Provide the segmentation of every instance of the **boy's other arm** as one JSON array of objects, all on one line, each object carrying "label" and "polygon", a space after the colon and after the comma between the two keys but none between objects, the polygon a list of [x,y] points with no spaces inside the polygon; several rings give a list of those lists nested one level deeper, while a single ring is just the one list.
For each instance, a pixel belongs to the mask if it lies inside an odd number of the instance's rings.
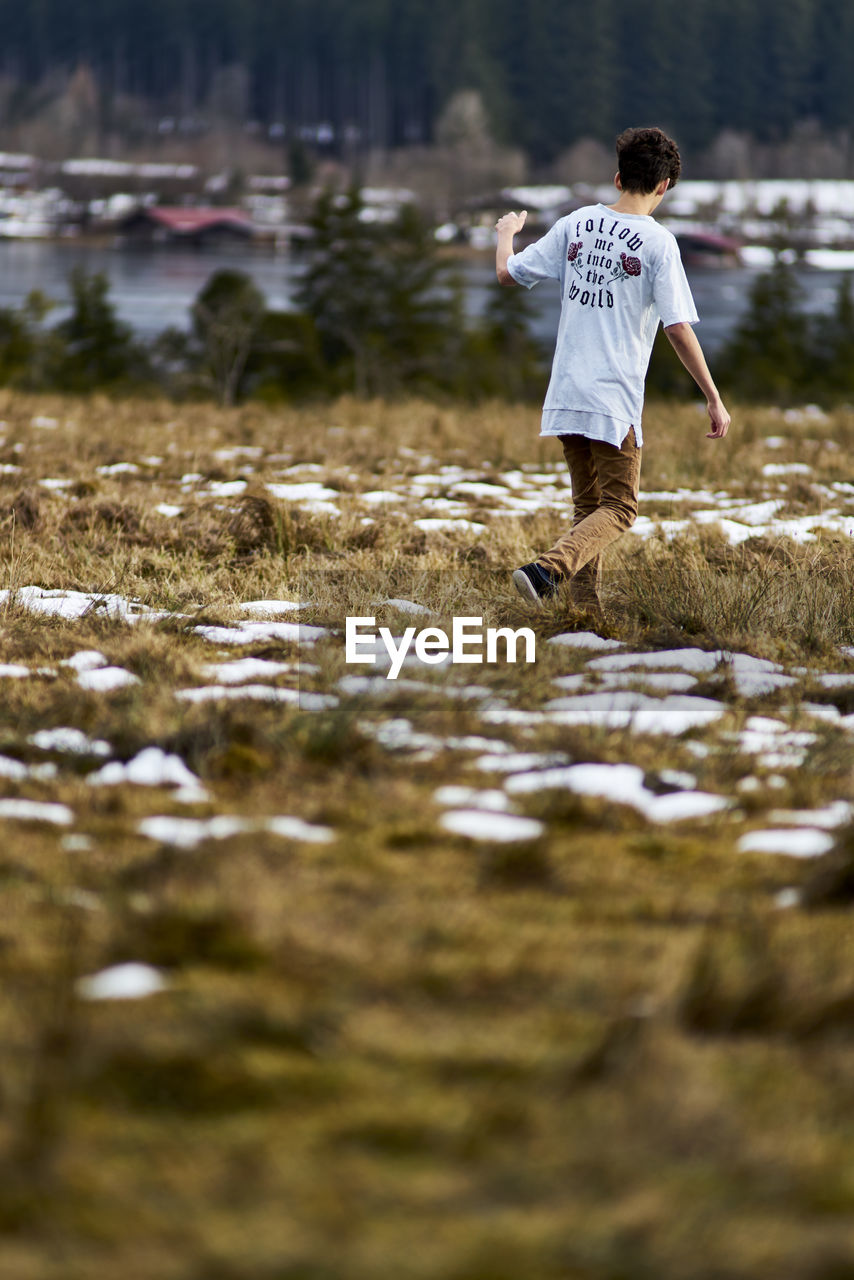
[{"label": "boy's other arm", "polygon": [[665,333],[679,358],[706,398],[711,427],[706,438],[719,439],[725,438],[731,420],[713,380],[699,342],[690,324],[682,322],[665,327]]},{"label": "boy's other arm", "polygon": [[521,230],[524,225],[527,215],[527,210],[520,213],[511,212],[502,216],[496,224],[498,235],[496,254],[496,272],[499,283],[503,285],[512,286],[517,283],[507,269],[507,261],[513,252],[513,239],[515,234]]}]

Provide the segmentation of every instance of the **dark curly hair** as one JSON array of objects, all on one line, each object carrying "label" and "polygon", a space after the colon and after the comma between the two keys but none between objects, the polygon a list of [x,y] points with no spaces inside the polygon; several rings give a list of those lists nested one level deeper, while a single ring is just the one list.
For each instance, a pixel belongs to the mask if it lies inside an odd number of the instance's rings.
[{"label": "dark curly hair", "polygon": [[653,193],[663,179],[668,179],[671,188],[676,184],[681,172],[681,158],[677,144],[660,129],[654,128],[628,128],[615,140],[621,184],[624,191],[645,194]]}]

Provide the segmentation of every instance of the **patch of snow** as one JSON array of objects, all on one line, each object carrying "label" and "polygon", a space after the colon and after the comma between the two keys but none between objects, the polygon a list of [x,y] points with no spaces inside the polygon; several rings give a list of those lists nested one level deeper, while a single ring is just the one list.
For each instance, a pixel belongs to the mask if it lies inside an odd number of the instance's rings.
[{"label": "patch of snow", "polygon": [[624,671],[633,668],[678,668],[696,674],[713,672],[723,664],[728,665],[738,693],[746,697],[757,696],[796,683],[796,678],[785,674],[781,666],[768,660],[756,658],[749,654],[733,653],[721,650],[706,651],[695,648],[632,654],[624,653],[604,656],[588,662],[589,669],[599,671]]},{"label": "patch of snow", "polygon": [[442,497],[423,497],[420,503],[421,507],[434,512],[444,512],[447,517],[466,517],[470,511],[469,505],[458,500]]},{"label": "patch of snow", "polygon": [[331,841],[335,838],[335,832],[330,828],[316,824],[309,823],[297,817],[287,816],[276,816],[267,819],[263,825],[266,830],[277,836],[293,840],[317,843],[325,843]]},{"label": "patch of snow", "polygon": [[182,507],[166,503],[159,503],[153,509],[166,518],[173,518],[179,516],[183,511]]},{"label": "patch of snow", "polygon": [[[624,689],[640,683],[650,690],[678,693],[686,692],[697,684],[697,677],[688,673],[675,671],[654,672],[646,671],[608,672],[597,673],[599,686],[608,689]],[[569,690],[578,689],[591,682],[590,672],[578,676],[574,675],[554,678],[553,682],[556,686]]]},{"label": "patch of snow", "polygon": [[402,612],[410,614],[424,614],[429,615],[434,612],[422,604],[410,600],[399,598],[389,598],[376,603],[392,607]]},{"label": "patch of snow", "polygon": [[247,480],[235,480],[233,481],[210,481],[207,486],[206,493],[212,496],[226,497],[239,496],[247,489]]},{"label": "patch of snow", "polygon": [[360,501],[373,505],[379,505],[400,502],[403,500],[403,495],[394,491],[388,490],[370,490],[362,493],[358,495]]},{"label": "patch of snow", "polygon": [[401,678],[391,682],[384,676],[367,676],[349,675],[339,678],[336,685],[343,693],[352,696],[364,694],[377,695],[389,695],[402,691],[415,693],[422,692],[434,692],[434,686],[425,682]]},{"label": "patch of snow", "polygon": [[25,799],[5,798],[0,800],[0,818],[24,821],[47,822],[57,825],[70,825],[74,819],[74,815],[70,808],[62,804],[39,802]]},{"label": "patch of snow", "polygon": [[788,713],[792,714],[798,711],[804,714],[829,723],[838,723],[841,718],[841,712],[834,704],[819,704],[806,701],[801,703],[796,707],[788,707]]},{"label": "patch of snow", "polygon": [[484,809],[455,809],[447,812],[440,817],[439,824],[446,831],[472,839],[494,842],[513,842],[535,839],[545,831],[544,824],[538,820],[520,817],[506,813],[491,812]]},{"label": "patch of snow", "polygon": [[293,664],[249,657],[224,663],[215,663],[203,665],[202,672],[204,678],[228,685],[240,684],[248,680],[261,679],[272,679],[279,675],[293,670]]},{"label": "patch of snow", "polygon": [[745,729],[751,732],[770,734],[784,733],[787,727],[785,721],[775,718],[755,715],[748,717],[745,723]]},{"label": "patch of snow", "polygon": [[517,489],[526,487],[528,481],[521,471],[515,470],[509,472],[505,472],[499,475],[498,479],[510,489]]},{"label": "patch of snow", "polygon": [[709,816],[727,809],[731,803],[727,798],[715,794],[696,791],[681,791],[664,795],[656,796],[646,802],[642,811],[651,822],[661,822],[682,821]]},{"label": "patch of snow", "polygon": [[774,903],[777,908],[782,910],[796,908],[800,903],[801,899],[799,890],[793,887],[789,887],[781,890],[774,896]]},{"label": "patch of snow", "polygon": [[100,651],[90,650],[83,650],[76,653],[71,657],[60,662],[60,666],[67,666],[80,673],[108,666],[108,660]]},{"label": "patch of snow", "polygon": [[738,743],[739,749],[745,753],[758,755],[760,764],[769,769],[792,768],[802,765],[807,750],[817,739],[816,733],[801,731],[788,731],[782,722],[761,717],[749,717],[742,732],[733,736]]},{"label": "patch of snow", "polygon": [[0,755],[0,777],[3,777],[18,781],[26,779],[29,775],[30,770],[28,766],[17,760],[6,756]]},{"label": "patch of snow", "polygon": [[274,640],[285,641],[295,641],[299,643],[313,643],[321,637],[329,634],[326,628],[298,623],[276,622],[243,622],[233,627],[211,626],[196,626],[191,629],[210,642],[218,644],[243,645]]},{"label": "patch of snow", "polygon": [[441,805],[456,808],[465,807],[471,809],[481,809],[498,812],[506,812],[510,807],[510,802],[504,791],[494,790],[480,790],[472,787],[453,785],[439,787],[434,793],[434,800]]},{"label": "patch of snow", "polygon": [[442,739],[434,735],[415,731],[410,720],[399,717],[376,723],[361,720],[358,726],[361,732],[373,738],[382,746],[388,750],[414,750],[426,752],[435,756],[444,744]]},{"label": "patch of snow", "polygon": [[485,531],[486,525],[465,519],[454,519],[432,518],[418,518],[412,523],[425,532],[448,531],[457,531],[480,532]]},{"label": "patch of snow", "polygon": [[256,460],[262,456],[264,451],[262,446],[233,446],[215,450],[213,456],[220,462],[226,462],[233,461],[241,457],[251,458]]},{"label": "patch of snow", "polygon": [[350,696],[365,694],[376,696],[388,696],[403,692],[416,694],[421,693],[439,696],[459,701],[468,701],[489,698],[492,691],[485,686],[471,685],[459,685],[434,681],[415,680],[403,677],[390,682],[385,676],[364,676],[350,675],[339,678],[336,685],[342,692]]},{"label": "patch of snow", "polygon": [[824,688],[846,688],[854,684],[854,672],[849,673],[824,673],[816,675],[812,678]]},{"label": "patch of snow", "polygon": [[139,677],[120,667],[107,666],[80,672],[78,676],[78,683],[80,687],[86,690],[98,692],[109,692],[140,683]]},{"label": "patch of snow", "polygon": [[137,828],[138,833],[158,842],[184,848],[194,847],[202,841],[208,839],[224,839],[251,829],[252,824],[243,818],[229,815],[220,815],[207,819],[196,819],[158,815],[142,819]]},{"label": "patch of snow", "polygon": [[311,482],[286,484],[274,483],[268,483],[266,487],[268,492],[277,499],[296,503],[315,502],[327,502],[337,500],[341,497],[340,491],[326,487],[321,482]]},{"label": "patch of snow", "polygon": [[[308,472],[314,474],[322,473],[325,469],[322,465],[315,463],[299,463],[291,466],[278,473],[284,475],[297,474],[301,472]],[[281,455],[284,460],[289,455]],[[276,460],[275,457],[270,460]]]},{"label": "patch of snow", "polygon": [[790,475],[808,475],[812,474],[813,468],[806,463],[774,464],[770,463],[764,465],[761,470],[764,477],[772,477]]},{"label": "patch of snow", "polygon": [[827,852],[833,847],[834,838],[825,831],[813,828],[802,829],[770,829],[751,832],[741,837],[737,845],[738,852],[749,853],[753,852],[775,854],[803,858],[817,857]]},{"label": "patch of snow", "polygon": [[216,685],[176,690],[175,697],[183,701],[196,702],[227,700],[252,700],[283,703],[295,706],[302,710],[320,710],[339,704],[336,696],[259,684],[246,684],[244,685]]},{"label": "patch of snow", "polygon": [[768,821],[777,824],[783,824],[821,828],[831,828],[847,824],[854,820],[854,805],[841,799],[827,805],[820,809],[810,810],[777,810],[768,814]]},{"label": "patch of snow", "polygon": [[658,699],[642,693],[618,690],[550,700],[546,705],[547,718],[554,723],[599,726],[610,728],[630,727],[637,733],[653,733],[680,734],[690,728],[706,725],[723,716],[726,710],[724,705],[711,699],[677,694]]},{"label": "patch of snow", "polygon": [[748,671],[733,669],[733,680],[737,693],[742,697],[749,698],[763,696],[778,689],[790,686],[798,682],[795,677],[773,672]]},{"label": "patch of snow", "polygon": [[65,752],[73,754],[107,757],[113,753],[109,742],[99,739],[91,739],[79,729],[72,727],[56,727],[58,728],[40,730],[30,736],[28,741],[41,750],[48,751]]},{"label": "patch of snow", "polygon": [[[597,680],[588,672],[584,672],[553,678],[552,683],[565,691],[578,692],[585,688],[589,689]],[[623,678],[617,673],[613,673],[610,678],[618,681]],[[641,679],[642,675],[638,674],[637,679]],[[607,677],[602,676],[603,680]]]},{"label": "patch of snow", "polygon": [[168,786],[189,787],[200,793],[201,784],[197,776],[190,771],[178,755],[168,754],[158,747],[152,746],[144,749],[127,763],[112,761],[88,777],[89,785],[118,785],[126,783],[149,786]]},{"label": "patch of snow", "polygon": [[451,486],[451,493],[459,492],[472,497],[496,497],[503,498],[507,496],[507,492],[504,486],[487,482],[467,481],[461,481]]},{"label": "patch of snow", "polygon": [[668,669],[673,668],[700,674],[714,671],[725,658],[722,650],[706,651],[696,647],[648,652],[612,654],[591,660],[588,664],[589,669],[599,671],[623,671],[634,668]]},{"label": "patch of snow", "polygon": [[91,593],[58,589],[46,589],[34,586],[25,586],[12,593],[7,590],[0,591],[0,604],[8,601],[11,593],[19,605],[33,612],[75,620],[89,614],[100,613],[129,622],[137,621],[140,617],[159,618],[168,615],[152,610],[136,601],[129,601],[120,595],[105,593]]},{"label": "patch of snow", "polygon": [[92,1000],[140,999],[166,990],[167,982],[159,971],[146,964],[129,962],[109,967],[99,972],[79,980],[76,988],[80,998]]},{"label": "patch of snow", "polygon": [[241,610],[261,616],[274,616],[280,613],[286,613],[304,608],[305,604],[292,601],[271,599],[243,602],[240,606]]},{"label": "patch of snow", "polygon": [[548,643],[550,644],[594,650],[612,650],[622,648],[622,642],[615,640],[601,637],[591,632],[583,631],[565,633],[549,638]]},{"label": "patch of snow", "polygon": [[704,792],[684,791],[658,796],[645,787],[643,770],[634,765],[586,763],[536,772],[521,773],[507,779],[505,787],[510,794],[529,793],[544,789],[568,789],[575,793],[599,797],[615,803],[628,805],[638,810],[651,822],[668,822],[708,816],[728,808],[730,803],[726,797]]},{"label": "patch of snow", "polygon": [[97,474],[106,477],[121,474],[135,474],[139,472],[139,467],[133,463],[125,462],[118,462],[118,463],[102,466],[96,468]]},{"label": "patch of snow", "polygon": [[646,540],[662,537],[667,541],[671,541],[689,530],[691,523],[689,519],[675,520],[661,520],[639,515],[630,530],[631,535]]},{"label": "patch of snow", "polygon": [[499,752],[512,750],[507,745],[501,741],[476,735],[467,735],[460,737],[450,737],[445,740],[448,748],[458,750]]},{"label": "patch of snow", "polygon": [[480,717],[489,724],[507,724],[534,728],[546,723],[555,721],[555,717],[539,711],[528,711],[507,706],[506,702],[500,699],[494,699],[483,706]]},{"label": "patch of snow", "polygon": [[25,678],[29,677],[31,673],[28,667],[17,664],[4,664],[0,663],[0,678]]},{"label": "patch of snow", "polygon": [[695,776],[686,772],[670,769],[662,769],[658,775],[660,779],[665,785],[676,788],[680,790],[695,790],[697,783]]}]

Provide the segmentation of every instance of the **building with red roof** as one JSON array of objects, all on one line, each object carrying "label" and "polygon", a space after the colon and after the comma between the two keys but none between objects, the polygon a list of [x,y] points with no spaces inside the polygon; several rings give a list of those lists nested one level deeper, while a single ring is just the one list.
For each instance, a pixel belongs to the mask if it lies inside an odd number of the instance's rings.
[{"label": "building with red roof", "polygon": [[137,209],[119,224],[119,233],[135,241],[154,244],[187,243],[198,245],[251,239],[254,234],[254,226],[250,217],[239,208],[150,206]]}]

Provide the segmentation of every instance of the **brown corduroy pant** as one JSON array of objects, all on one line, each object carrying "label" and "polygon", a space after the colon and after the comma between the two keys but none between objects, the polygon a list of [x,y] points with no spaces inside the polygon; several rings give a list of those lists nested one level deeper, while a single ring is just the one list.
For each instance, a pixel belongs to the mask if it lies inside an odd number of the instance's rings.
[{"label": "brown corduroy pant", "polygon": [[632,525],[637,517],[642,448],[638,448],[632,426],[621,448],[580,435],[559,435],[570,475],[574,508],[572,526],[551,549],[537,558],[538,565],[568,580],[572,601],[579,607],[595,612],[601,609],[598,592],[601,580],[601,552]]}]

